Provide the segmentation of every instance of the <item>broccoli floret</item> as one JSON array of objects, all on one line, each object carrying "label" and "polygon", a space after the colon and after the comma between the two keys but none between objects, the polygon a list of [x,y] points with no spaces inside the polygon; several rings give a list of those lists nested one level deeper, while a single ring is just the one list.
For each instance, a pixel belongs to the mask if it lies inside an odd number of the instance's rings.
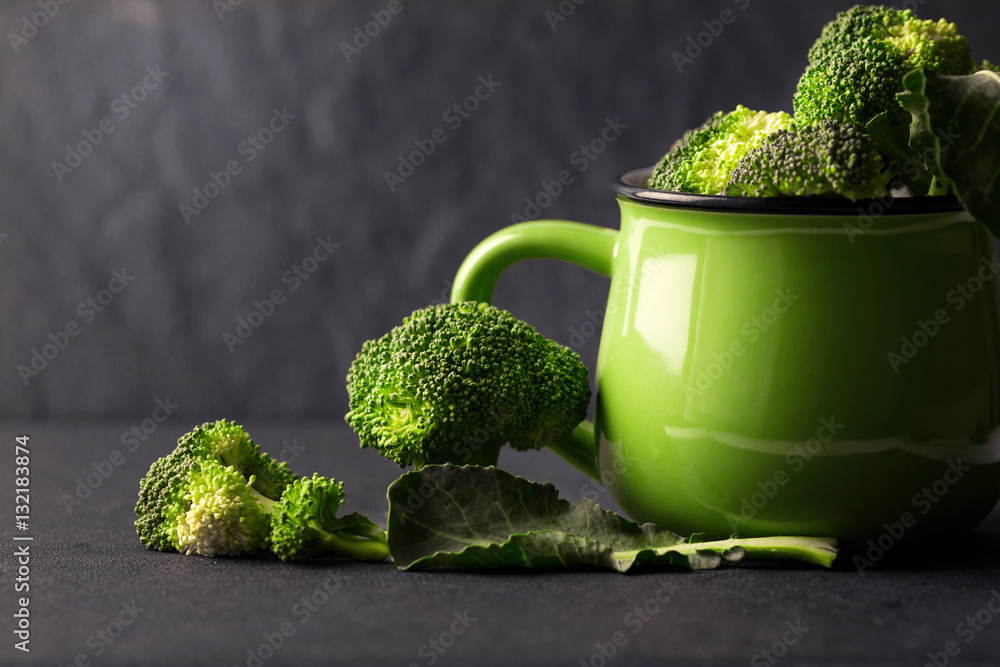
[{"label": "broccoli floret", "polygon": [[184,495],[190,477],[196,465],[194,460],[184,457],[166,456],[154,461],[145,476],[141,479],[137,503],[135,510],[137,517],[135,524],[136,530],[142,544],[148,548],[163,551],[176,550],[173,528],[175,518],[178,512],[177,507]]},{"label": "broccoli floret", "polygon": [[[206,556],[250,556],[276,544],[275,553],[285,560],[297,560],[311,555],[340,556],[382,561],[387,555],[384,530],[358,513],[339,519],[335,515],[344,498],[342,484],[318,475],[304,481],[262,452],[241,426],[224,420],[199,426],[180,438],[177,447],[168,455],[153,462],[140,484],[135,526],[141,543],[151,549]],[[304,527],[314,521],[333,535],[317,541]],[[298,546],[290,534],[295,521],[301,524]],[[260,489],[254,470],[270,476]],[[281,497],[270,498],[263,490]]]},{"label": "broccoli floret", "polygon": [[350,409],[344,419],[359,436],[361,446],[375,448],[402,467],[449,463],[495,464],[500,446],[507,442],[517,450],[538,449],[565,437],[585,417],[590,395],[588,372],[576,353],[538,333],[533,327],[501,309],[482,303],[468,301],[427,307],[413,313],[384,337],[366,342],[352,364],[347,377]]},{"label": "broccoli floret", "polygon": [[297,561],[312,557],[342,556],[362,560],[383,561],[389,555],[385,531],[361,514],[355,513],[342,517],[335,516],[345,499],[342,482],[314,474],[313,478],[303,478],[291,484],[276,505],[272,520],[271,550],[284,561]]},{"label": "broccoli floret", "polygon": [[225,467],[215,461],[205,460],[191,467],[185,484],[181,487],[183,495],[174,496],[168,506],[165,519],[172,527],[173,546],[180,552],[188,555],[217,556],[240,556],[254,554],[268,545],[269,513],[275,502],[259,494],[252,486],[253,478],[246,479],[233,466]]},{"label": "broccoli floret", "polygon": [[139,498],[135,510],[137,517],[135,525],[140,541],[148,548],[163,551],[179,551],[186,554],[239,556],[252,554],[267,546],[269,526],[269,508],[275,503],[252,488],[253,478],[246,478],[233,466],[225,466],[210,457],[194,458],[176,451],[154,462],[140,484]]},{"label": "broccoli floret", "polygon": [[779,129],[789,129],[792,125],[792,119],[787,113],[755,111],[740,105],[734,110],[727,113],[719,111],[699,127],[688,131],[674,144],[669,151],[655,166],[648,181],[648,187],[667,191],[703,194],[721,194],[729,181],[731,171],[748,152],[760,146],[766,136]]},{"label": "broccoli floret", "polygon": [[267,454],[261,452],[260,448],[250,437],[242,427],[231,421],[220,420],[215,422],[206,423],[192,430],[180,439],[174,452],[196,459],[211,458],[226,466],[233,466],[247,478],[253,476],[255,480],[253,486],[259,493],[273,500],[279,499],[285,487],[299,477],[289,470],[286,463],[274,460]]},{"label": "broccoli floret", "polygon": [[866,133],[851,125],[832,121],[826,121],[793,130],[780,130],[768,136],[763,145],[747,154],[733,171],[726,193],[732,195],[761,196],[843,196],[852,200],[882,196],[888,192],[890,176],[883,168],[882,158],[872,138]]},{"label": "broccoli floret", "polygon": [[830,120],[850,123],[861,129],[882,112],[888,112],[890,121],[895,125],[906,124],[910,117],[894,97],[902,88],[902,78],[909,71],[920,68],[943,74],[968,74],[978,69],[971,57],[971,48],[952,22],[920,20],[912,11],[882,6],[858,5],[840,14],[823,28],[820,36],[809,51],[807,68],[801,78],[793,100],[795,122],[801,125]]}]

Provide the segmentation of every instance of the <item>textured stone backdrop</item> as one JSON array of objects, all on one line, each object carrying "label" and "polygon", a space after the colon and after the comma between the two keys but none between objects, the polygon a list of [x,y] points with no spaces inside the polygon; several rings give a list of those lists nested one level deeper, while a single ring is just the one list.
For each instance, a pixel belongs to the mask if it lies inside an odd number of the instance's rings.
[{"label": "textured stone backdrop", "polygon": [[[521,215],[547,182],[568,169],[574,181],[540,215],[616,226],[618,210],[607,184],[621,171],[653,163],[681,133],[718,109],[746,106],[787,110],[808,47],[825,21],[852,3],[745,0],[702,2],[420,2],[374,2],[180,1],[4,2],[0,51],[0,187],[5,210],[0,223],[1,415],[11,418],[73,418],[151,414],[158,399],[180,404],[188,415],[253,419],[338,418],[346,411],[345,372],[363,340],[380,335],[414,309],[447,297],[449,281],[474,243]],[[574,343],[592,368],[598,340],[572,336],[603,307],[606,282],[577,268],[531,261],[505,274],[495,301],[563,343]],[[997,7],[989,3],[925,1],[920,15],[956,20],[980,56],[999,60]],[[391,191],[384,174],[429,137],[445,140]],[[622,130],[593,162],[579,153],[611,121]],[[224,341],[256,307],[270,316],[252,316],[252,335],[240,344]],[[685,51],[700,36],[705,47],[680,68],[673,54]],[[471,114],[453,111],[479,89]],[[733,12],[731,24],[717,22],[724,9]],[[281,290],[282,302],[268,307],[273,291]],[[705,22],[722,32],[710,37]]]}]

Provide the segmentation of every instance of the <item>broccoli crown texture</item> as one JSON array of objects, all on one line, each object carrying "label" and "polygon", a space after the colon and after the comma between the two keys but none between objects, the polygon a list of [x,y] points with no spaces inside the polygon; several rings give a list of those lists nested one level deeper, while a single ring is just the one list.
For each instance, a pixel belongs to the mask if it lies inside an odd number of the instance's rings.
[{"label": "broccoli crown texture", "polygon": [[760,147],[747,154],[734,169],[726,193],[733,195],[760,196],[844,196],[852,200],[882,196],[888,191],[889,173],[883,170],[882,158],[874,142],[867,133],[848,124],[831,121],[822,122],[793,130],[780,130],[770,135]]},{"label": "broccoli crown texture", "polygon": [[136,530],[142,544],[151,549],[162,551],[176,550],[175,541],[174,522],[182,507],[182,503],[193,468],[197,467],[195,460],[189,458],[170,456],[160,458],[153,462],[145,476],[140,481],[140,487],[135,511],[137,518],[135,524]]},{"label": "broccoli crown texture", "polygon": [[485,304],[468,301],[419,309],[380,339],[367,341],[351,366],[347,377],[350,410],[344,419],[359,436],[362,447],[373,447],[402,467],[444,463],[490,463],[490,451],[495,465],[496,448],[506,442],[518,450],[541,448],[568,434],[585,416],[590,394],[587,369],[573,351],[540,335],[533,327],[501,309]]},{"label": "broccoli crown texture", "polygon": [[268,509],[273,502],[257,493],[250,484],[254,479],[247,480],[233,466],[225,467],[210,459],[192,467],[182,497],[175,498],[168,508],[167,519],[173,519],[174,546],[180,553],[208,556],[238,556],[249,555],[267,547],[269,527]]},{"label": "broccoli crown texture", "polygon": [[787,129],[792,126],[792,119],[786,112],[754,111],[741,105],[731,112],[717,112],[698,128],[687,131],[655,166],[648,182],[648,187],[667,191],[706,194],[721,194],[729,181],[730,172],[748,152],[760,146],[766,136],[779,129]]},{"label": "broccoli crown texture", "polygon": [[257,493],[251,486],[253,479],[244,477],[234,466],[225,466],[211,458],[194,458],[175,452],[154,462],[140,484],[139,498],[135,509],[137,516],[135,526],[141,542],[149,548],[164,551],[176,550],[186,554],[238,556],[252,554],[267,546],[269,524],[268,507],[274,502]]},{"label": "broccoli crown texture", "polygon": [[254,477],[253,487],[262,495],[273,500],[277,500],[286,486],[299,477],[289,470],[286,463],[274,460],[267,454],[261,452],[260,448],[239,424],[227,420],[221,420],[200,425],[181,437],[174,454],[196,459],[209,458],[216,460],[224,466],[233,466],[246,478]]},{"label": "broccoli crown texture", "polygon": [[969,74],[978,68],[971,58],[971,48],[954,23],[919,19],[912,11],[883,6],[858,5],[840,14],[823,28],[820,36],[809,51],[807,68],[801,78],[793,100],[795,121],[799,124],[812,124],[826,119],[849,123],[861,128],[881,112],[887,112],[893,124],[905,124],[910,117],[894,97],[902,88],[902,78],[910,70],[921,68],[942,74]]},{"label": "broccoli crown texture", "polygon": [[275,507],[272,519],[271,550],[284,561],[297,561],[312,557],[341,556],[364,560],[382,561],[389,555],[385,531],[359,513],[338,518],[337,513],[345,498],[342,482],[315,474],[310,478],[303,478],[291,484]]}]

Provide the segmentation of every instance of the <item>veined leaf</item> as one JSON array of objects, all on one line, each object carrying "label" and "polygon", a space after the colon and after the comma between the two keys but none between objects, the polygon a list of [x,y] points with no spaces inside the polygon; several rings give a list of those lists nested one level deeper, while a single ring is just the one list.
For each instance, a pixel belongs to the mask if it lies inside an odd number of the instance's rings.
[{"label": "veined leaf", "polygon": [[919,153],[910,146],[910,127],[906,125],[897,125],[892,123],[889,112],[882,112],[866,124],[866,130],[875,142],[879,149],[888,160],[893,178],[902,181],[914,196],[926,195],[931,187],[932,176],[927,170]]},{"label": "veined leaf", "polygon": [[326,517],[324,521],[324,526],[329,530],[351,535],[373,538],[381,537],[382,531],[378,525],[362,514],[356,512],[339,517]]},{"label": "veined leaf", "polygon": [[1000,236],[1000,108],[1000,72],[982,70],[970,75],[950,76],[915,70],[903,77],[904,91],[897,95],[900,102],[911,114],[910,147],[922,155],[928,167],[938,180],[948,183],[968,212],[989,228],[994,236]]},{"label": "veined leaf", "polygon": [[585,498],[572,504],[558,497],[556,487],[519,478],[495,467],[433,465],[405,474],[389,486],[388,542],[393,562],[402,570],[442,566],[465,568],[500,567],[548,567],[591,566],[624,572],[636,564],[669,565],[692,569],[708,569],[746,557],[795,559],[830,567],[836,555],[835,539],[787,537],[736,539],[703,543],[697,535],[687,539],[648,523],[641,526],[601,507]]}]

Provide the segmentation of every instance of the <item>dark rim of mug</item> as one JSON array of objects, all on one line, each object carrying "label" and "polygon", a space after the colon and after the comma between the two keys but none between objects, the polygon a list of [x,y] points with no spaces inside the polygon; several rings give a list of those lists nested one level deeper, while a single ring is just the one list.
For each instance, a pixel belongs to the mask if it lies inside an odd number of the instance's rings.
[{"label": "dark rim of mug", "polygon": [[639,203],[670,207],[725,210],[738,210],[749,213],[786,213],[822,215],[836,215],[868,213],[874,209],[874,214],[897,214],[962,212],[964,208],[955,196],[931,196],[852,200],[844,198],[810,197],[747,197],[720,195],[704,195],[663,191],[645,187],[653,167],[648,167],[624,172],[613,182],[613,189],[618,195]]}]

